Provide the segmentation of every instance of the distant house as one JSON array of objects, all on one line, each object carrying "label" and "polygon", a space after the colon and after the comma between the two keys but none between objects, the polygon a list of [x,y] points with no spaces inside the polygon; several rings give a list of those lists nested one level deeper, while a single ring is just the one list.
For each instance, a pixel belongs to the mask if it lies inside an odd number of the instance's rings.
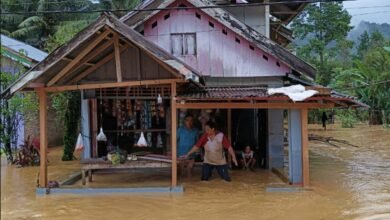
[{"label": "distant house", "polygon": [[[0,72],[6,72],[16,74],[22,73],[41,61],[48,55],[44,52],[27,44],[12,38],[6,36],[1,33],[1,54],[0,61],[1,59]],[[18,146],[23,143],[25,136],[25,124],[23,120],[19,122],[19,125],[17,139],[12,141]],[[1,91],[6,88],[0,87]]]},{"label": "distant house", "polygon": [[[224,8],[217,5],[234,2],[233,1],[183,0],[147,0],[140,4],[136,10],[118,19],[113,15],[105,13],[66,44],[56,50],[1,94],[8,98],[18,91],[35,89],[40,97],[41,131],[47,130],[46,106],[47,93],[75,90],[82,91],[82,132],[85,146],[84,157],[89,159],[107,154],[99,145],[96,137],[101,127],[105,130],[109,142],[130,152],[136,151],[136,141],[142,131],[149,144],[148,150],[163,154],[170,153],[172,162],[172,187],[177,186],[176,129],[186,112],[191,111],[201,123],[213,119],[219,122],[221,131],[225,131],[237,150],[248,144],[254,147],[261,166],[267,169],[283,169],[288,164],[287,178],[290,183],[305,186],[309,185],[309,168],[307,115],[309,109],[328,108],[363,105],[352,97],[344,96],[312,82],[316,74],[316,69],[283,47],[289,42],[291,32],[281,24],[287,24],[306,5],[302,3],[285,3],[273,6],[265,5],[228,7]],[[267,92],[269,88],[282,87],[297,84],[309,86],[319,93],[300,101],[293,101],[284,94],[271,95]],[[47,187],[46,159],[42,157],[40,187]],[[41,135],[42,142],[41,151],[45,150],[47,135],[44,131]],[[279,25],[271,24],[271,15],[280,20]],[[285,136],[285,121],[289,127]],[[162,98],[163,102],[157,103],[157,97]],[[285,139],[289,140],[285,147]]]},{"label": "distant house", "polygon": [[[31,46],[25,43],[20,41],[1,34],[1,53],[0,62],[1,60],[0,71],[5,72],[16,74],[21,74],[29,70],[38,63],[47,57],[47,53]],[[39,126],[36,122],[36,120],[29,120],[34,122],[32,122],[21,120],[19,123],[18,129],[17,140],[13,140],[11,144],[16,144],[17,147],[22,144],[25,138],[29,135],[38,135],[38,128]],[[51,129],[50,145],[54,145],[61,144],[62,140],[61,131],[62,129],[55,128]],[[53,115],[54,111],[50,111],[52,121],[54,119]],[[3,92],[4,88],[0,85],[0,91]]]}]

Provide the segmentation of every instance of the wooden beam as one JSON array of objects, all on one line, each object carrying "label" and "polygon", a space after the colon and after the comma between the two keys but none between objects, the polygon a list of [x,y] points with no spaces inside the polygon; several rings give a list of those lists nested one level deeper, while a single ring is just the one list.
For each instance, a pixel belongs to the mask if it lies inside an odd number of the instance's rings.
[{"label": "wooden beam", "polygon": [[212,103],[177,103],[175,108],[182,109],[211,109],[215,108],[222,109],[291,109],[310,108],[308,109],[315,108],[334,108],[334,103],[321,104],[319,103],[292,103],[286,102],[282,103],[282,102],[277,103],[277,102],[252,103],[227,103],[216,102]]},{"label": "wooden beam", "polygon": [[58,92],[75,90],[90,89],[108,88],[127,87],[135,86],[150,85],[170,84],[173,82],[185,82],[185,80],[179,79],[163,79],[159,80],[154,80],[132,81],[119,82],[105,83],[99,83],[87,84],[75,85],[61,86],[47,87],[44,89],[48,92]]},{"label": "wooden beam", "polygon": [[120,52],[119,43],[119,39],[117,35],[115,35],[114,38],[114,44],[115,62],[116,70],[117,82],[122,82],[122,76],[121,63]]},{"label": "wooden beam", "polygon": [[[97,63],[92,67],[88,69],[81,73],[69,82],[71,83],[75,83],[81,80],[100,67],[109,61],[114,58],[114,53],[108,55]],[[121,53],[129,47],[127,46],[123,46],[125,47],[121,48]]]},{"label": "wooden beam", "polygon": [[[113,44],[113,42],[111,41],[108,42],[95,49],[87,55],[77,64],[71,69],[73,69],[72,72],[73,72],[83,64],[91,66],[97,65],[93,63],[86,63],[89,61],[94,57],[97,55],[99,55],[105,50]],[[74,61],[71,59],[65,58],[69,60],[70,61]]]},{"label": "wooden beam", "polygon": [[141,80],[142,70],[141,56],[141,52],[139,48],[136,48],[136,63],[137,79],[140,80]]},{"label": "wooden beam", "polygon": [[39,187],[43,188],[47,187],[47,149],[48,145],[47,132],[47,94],[45,90],[41,88],[36,90],[39,98],[39,116],[40,138],[40,168],[39,183]]},{"label": "wooden beam", "polygon": [[302,138],[301,136],[302,146],[302,186],[305,187],[309,186],[309,160],[308,131],[308,109],[306,108],[302,108],[301,111],[301,132]]},{"label": "wooden beam", "polygon": [[51,86],[54,84],[59,80],[70,70],[85,56],[99,43],[107,36],[112,32],[108,30],[107,30],[101,34],[82,51],[64,68],[48,82],[47,86]]},{"label": "wooden beam", "polygon": [[[232,118],[231,113],[232,109],[227,109],[227,129],[228,141],[229,139],[230,143],[233,143],[232,136]],[[230,154],[228,154],[228,163],[230,167],[232,164],[232,158]]]},{"label": "wooden beam", "polygon": [[[96,64],[85,62],[87,63],[80,63],[83,65],[92,66]],[[66,57],[64,57],[63,60],[71,62],[72,61],[74,60]]]},{"label": "wooden beam", "polygon": [[177,129],[177,119],[176,98],[176,83],[172,83],[171,86],[171,149],[172,162],[171,175],[171,186],[176,188],[177,184],[177,133],[176,135]]}]

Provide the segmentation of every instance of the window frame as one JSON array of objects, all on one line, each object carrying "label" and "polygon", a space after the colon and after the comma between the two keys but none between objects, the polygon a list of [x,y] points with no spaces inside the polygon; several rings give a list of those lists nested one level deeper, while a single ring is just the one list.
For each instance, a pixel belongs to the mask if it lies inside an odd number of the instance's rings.
[{"label": "window frame", "polygon": [[[171,33],[170,36],[171,50],[171,54],[177,56],[196,56],[197,54],[197,44],[196,33],[192,32],[188,33]],[[175,36],[180,38],[181,44],[181,50],[180,54],[174,53],[174,40],[173,40]],[[188,40],[187,42],[188,36],[192,36],[193,40],[193,52],[195,53],[187,53],[190,51],[188,45]]]}]

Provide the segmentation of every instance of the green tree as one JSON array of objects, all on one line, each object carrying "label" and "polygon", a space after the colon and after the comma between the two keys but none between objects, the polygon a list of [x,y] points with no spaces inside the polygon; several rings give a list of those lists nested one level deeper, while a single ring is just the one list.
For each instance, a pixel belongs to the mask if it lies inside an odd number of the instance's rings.
[{"label": "green tree", "polygon": [[128,13],[129,12],[125,10],[131,10],[141,2],[141,0],[100,0],[101,7],[106,10],[123,10],[125,11],[120,11],[113,13],[117,16],[120,17]]},{"label": "green tree", "polygon": [[390,113],[390,51],[385,50],[385,46],[390,45],[390,41],[386,41],[377,32],[374,36],[375,40],[373,44],[369,46],[367,51],[361,60],[355,60],[353,69],[340,69],[338,74],[333,80],[331,85],[338,90],[358,97],[362,101],[370,106],[369,113],[369,120],[370,124],[380,124],[388,120]]},{"label": "green tree", "polygon": [[319,83],[327,85],[330,81],[332,77],[331,70],[328,65],[330,60],[333,58],[331,51],[335,49],[329,44],[339,41],[343,41],[351,29],[350,22],[351,17],[343,7],[342,3],[336,2],[329,2],[325,3],[316,3],[308,5],[302,13],[294,19],[292,26],[295,36],[301,39],[308,39],[308,43],[298,48],[298,55],[302,57],[309,62],[315,65],[318,69],[317,80]]},{"label": "green tree", "polygon": [[364,55],[368,50],[370,46],[370,37],[367,31],[365,31],[359,38],[359,44],[357,48],[357,54],[359,58],[363,58]]},{"label": "green tree", "polygon": [[65,127],[64,134],[64,150],[62,158],[63,161],[69,161],[75,159],[73,154],[75,147],[76,142],[79,128],[80,110],[80,91],[74,91],[65,93],[66,99],[66,108],[64,118],[64,129]]},{"label": "green tree", "polygon": [[72,11],[79,11],[96,9],[98,7],[89,0],[59,0],[55,1],[49,0],[33,0],[29,1],[21,0],[1,0],[1,12],[26,12],[26,14],[5,14],[1,16],[2,33],[6,34],[25,42],[40,49],[44,49],[46,42],[57,30],[63,21],[79,21],[88,20],[92,17],[96,18],[96,14],[84,13],[44,13],[47,11],[65,11],[63,12]]}]

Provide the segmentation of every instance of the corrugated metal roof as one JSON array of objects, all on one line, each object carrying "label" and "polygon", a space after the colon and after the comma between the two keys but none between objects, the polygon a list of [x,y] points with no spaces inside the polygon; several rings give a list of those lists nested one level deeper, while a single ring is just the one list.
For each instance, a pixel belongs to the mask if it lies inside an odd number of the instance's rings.
[{"label": "corrugated metal roof", "polygon": [[22,52],[25,56],[37,62],[39,62],[43,60],[48,54],[32,46],[25,43],[12,38],[6,36],[2,34],[1,35],[1,46],[6,47],[18,53]]},{"label": "corrugated metal roof", "polygon": [[[267,100],[289,100],[288,96],[280,94],[268,95],[267,88],[261,87],[203,87],[202,90],[194,90],[190,91],[186,90],[178,93],[178,99],[189,100],[200,100],[198,101],[207,100],[238,100],[242,99]],[[358,106],[367,108],[370,107],[361,102],[355,97],[343,94],[333,91],[329,95],[319,94],[321,95],[316,95],[305,100],[306,101],[321,101],[319,100],[336,102],[337,106]]]},{"label": "corrugated metal roof", "polygon": [[268,97],[267,91],[267,88],[255,87],[204,87],[204,91],[185,91],[181,94],[179,94],[179,97],[183,98],[196,99],[231,99],[250,98]]}]

